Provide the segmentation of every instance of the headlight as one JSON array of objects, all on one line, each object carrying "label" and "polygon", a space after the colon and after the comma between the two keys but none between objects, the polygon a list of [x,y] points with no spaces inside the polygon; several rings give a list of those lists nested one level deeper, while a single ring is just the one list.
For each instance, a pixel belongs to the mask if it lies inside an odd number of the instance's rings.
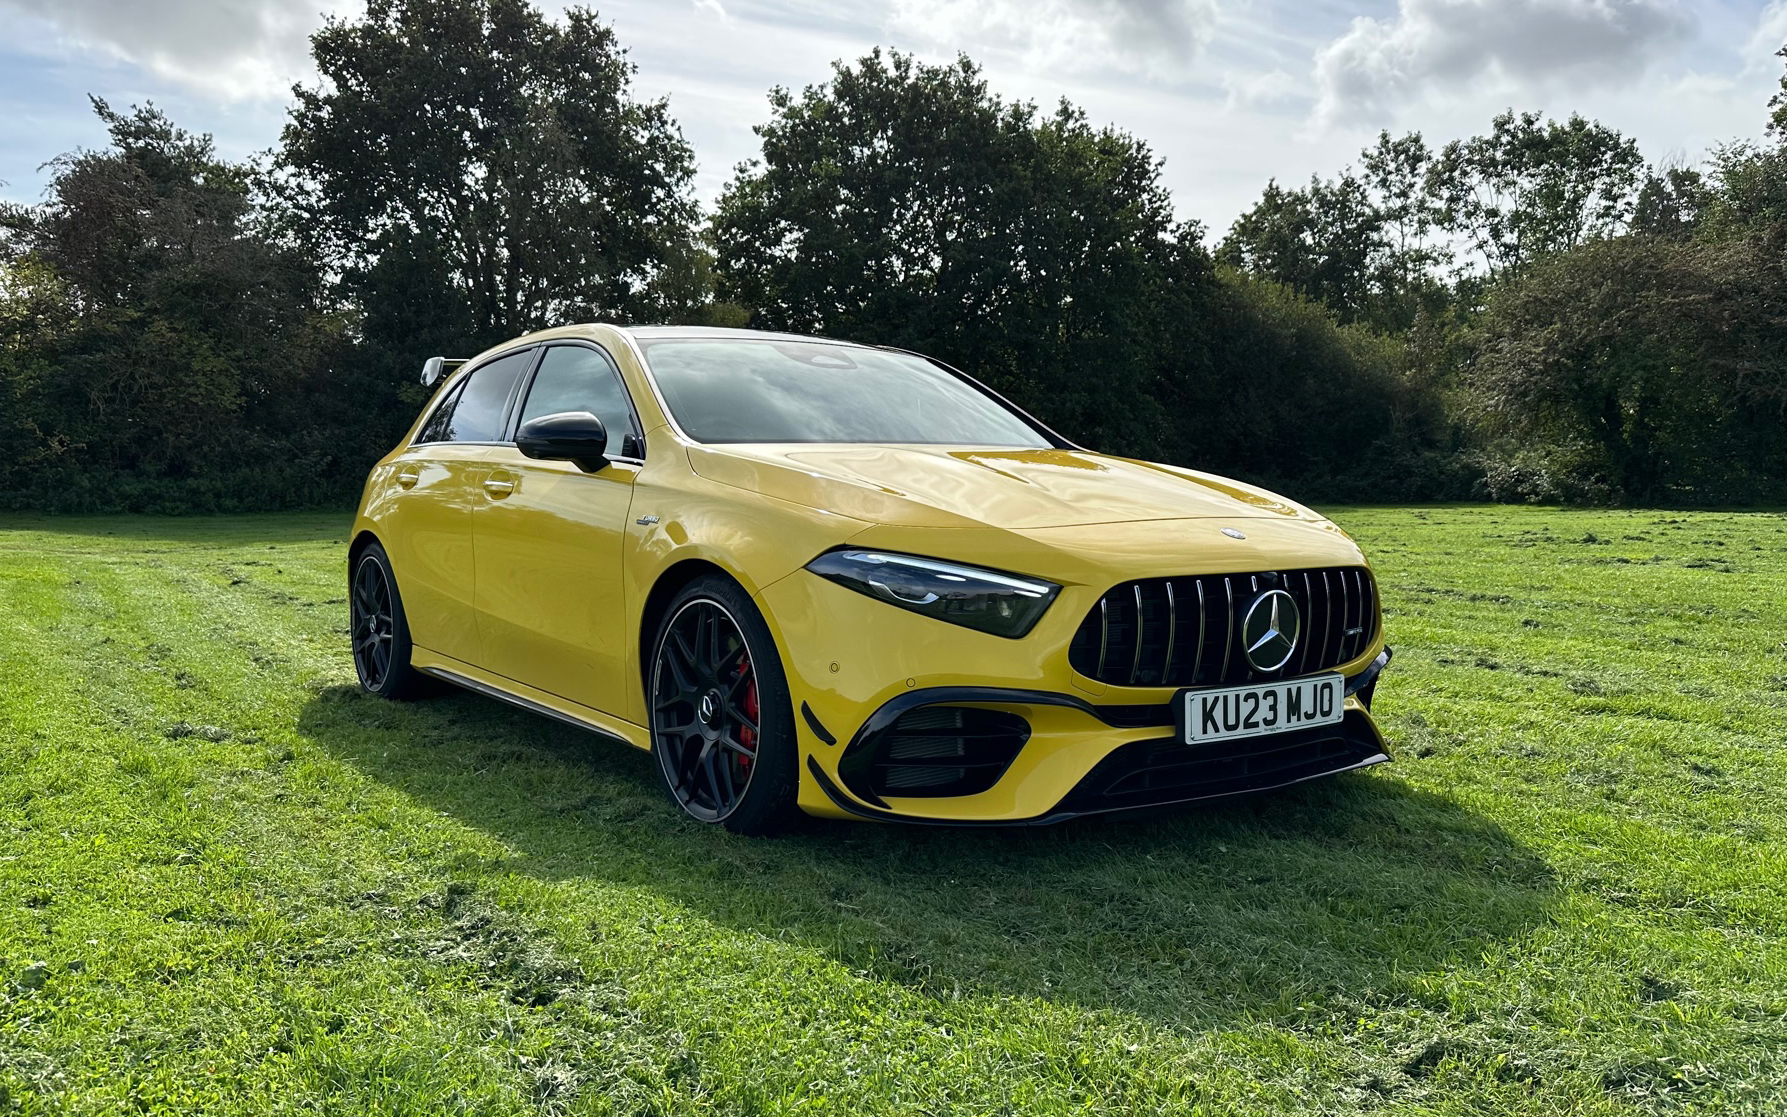
[{"label": "headlight", "polygon": [[848,549],[824,553],[807,565],[807,569],[834,582],[901,608],[955,624],[1010,638],[1023,637],[1046,611],[1061,588],[1053,583],[943,561],[890,553]]}]

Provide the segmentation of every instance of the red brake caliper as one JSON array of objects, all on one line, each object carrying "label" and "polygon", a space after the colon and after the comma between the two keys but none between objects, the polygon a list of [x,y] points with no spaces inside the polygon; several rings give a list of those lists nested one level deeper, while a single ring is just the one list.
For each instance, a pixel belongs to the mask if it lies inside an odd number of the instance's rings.
[{"label": "red brake caliper", "polygon": [[[743,701],[743,711],[752,722],[759,722],[759,705],[757,685],[754,676],[748,682]],[[739,731],[739,743],[754,754],[757,736],[756,731],[742,726]],[[740,757],[741,768],[748,773],[753,757]],[[748,660],[741,667],[741,672],[751,670]]]}]

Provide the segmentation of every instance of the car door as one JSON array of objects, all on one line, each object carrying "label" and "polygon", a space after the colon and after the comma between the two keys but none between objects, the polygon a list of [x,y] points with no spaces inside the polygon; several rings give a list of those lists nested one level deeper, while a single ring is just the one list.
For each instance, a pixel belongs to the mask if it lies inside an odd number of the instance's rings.
[{"label": "car door", "polygon": [[642,464],[643,441],[632,404],[614,362],[598,347],[584,342],[548,345],[516,409],[510,433],[528,419],[569,411],[590,411],[603,421],[610,439],[606,466],[589,473],[573,462],[530,460],[510,442],[491,450],[485,462],[486,478],[473,528],[477,580],[475,606],[480,638],[480,665],[490,671],[576,703],[617,716],[625,716],[627,651],[621,557],[635,479]]},{"label": "car door", "polygon": [[409,447],[393,463],[397,487],[388,513],[381,521],[381,538],[392,561],[412,638],[418,646],[462,661],[475,662],[479,650],[474,605],[475,563],[472,516],[484,496],[485,459],[504,431],[517,388],[537,352],[532,346],[485,362],[459,378],[444,395]]}]

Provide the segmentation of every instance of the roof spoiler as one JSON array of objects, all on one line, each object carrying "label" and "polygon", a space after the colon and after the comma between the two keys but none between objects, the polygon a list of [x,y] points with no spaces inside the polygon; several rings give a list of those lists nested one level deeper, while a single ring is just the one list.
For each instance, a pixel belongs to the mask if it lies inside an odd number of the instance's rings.
[{"label": "roof spoiler", "polygon": [[457,359],[435,356],[429,358],[425,361],[421,375],[421,383],[427,387],[433,387],[440,381],[446,371],[456,368],[466,363],[468,359]]}]

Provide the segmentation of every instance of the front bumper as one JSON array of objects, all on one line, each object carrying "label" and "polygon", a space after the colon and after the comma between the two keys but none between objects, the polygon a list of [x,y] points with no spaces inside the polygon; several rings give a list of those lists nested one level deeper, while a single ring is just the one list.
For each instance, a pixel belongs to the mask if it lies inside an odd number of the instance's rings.
[{"label": "front bumper", "polygon": [[[767,587],[761,596],[765,614],[784,652],[805,770],[799,802],[808,814],[956,825],[1049,823],[1080,815],[1161,805],[1278,787],[1390,760],[1369,708],[1375,681],[1390,655],[1379,638],[1339,671],[1348,677],[1345,720],[1336,726],[1194,750],[1173,740],[1172,688],[1108,688],[1073,671],[1065,653],[1083,609],[1072,586],[1033,632],[1021,640],[1008,640],[907,613],[803,572]],[[984,766],[991,785],[970,794],[902,794],[865,778],[865,751],[905,713],[935,707],[989,710],[1021,720],[1027,731],[1009,755],[990,754]]]}]

